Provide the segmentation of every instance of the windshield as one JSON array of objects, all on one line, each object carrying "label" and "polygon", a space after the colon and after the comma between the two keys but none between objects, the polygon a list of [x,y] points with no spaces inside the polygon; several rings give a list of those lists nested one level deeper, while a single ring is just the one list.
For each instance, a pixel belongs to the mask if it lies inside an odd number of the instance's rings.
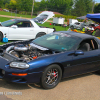
[{"label": "windshield", "polygon": [[41,17],[48,17],[48,15],[46,15],[42,14],[42,15],[39,16]]},{"label": "windshield", "polygon": [[2,26],[8,27],[14,24],[15,23],[17,22],[13,19],[6,21],[1,23]]},{"label": "windshield", "polygon": [[73,36],[63,33],[56,32],[54,33],[48,34],[38,38],[34,40],[33,39],[33,43],[34,43],[43,47],[54,50],[59,51],[63,51],[74,50],[76,46],[76,45],[80,40],[80,38],[78,37]]}]

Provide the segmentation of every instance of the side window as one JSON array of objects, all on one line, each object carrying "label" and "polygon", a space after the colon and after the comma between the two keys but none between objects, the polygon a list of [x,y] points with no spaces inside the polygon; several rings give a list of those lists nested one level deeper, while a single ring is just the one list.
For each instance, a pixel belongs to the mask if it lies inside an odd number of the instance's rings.
[{"label": "side window", "polygon": [[23,27],[32,27],[32,24],[29,22],[23,22]]},{"label": "side window", "polygon": [[22,23],[24,22],[19,22],[16,24],[18,27],[22,27]]},{"label": "side window", "polygon": [[20,22],[16,24],[19,28],[22,27],[32,27],[32,26],[31,22],[27,21],[23,21],[25,22]]},{"label": "side window", "polygon": [[96,41],[93,39],[87,39],[89,40],[85,40],[80,43],[78,47],[78,51],[79,50],[85,51],[84,52],[93,50],[98,49],[98,45]]},{"label": "side window", "polygon": [[81,24],[77,22],[74,24],[78,25]]}]

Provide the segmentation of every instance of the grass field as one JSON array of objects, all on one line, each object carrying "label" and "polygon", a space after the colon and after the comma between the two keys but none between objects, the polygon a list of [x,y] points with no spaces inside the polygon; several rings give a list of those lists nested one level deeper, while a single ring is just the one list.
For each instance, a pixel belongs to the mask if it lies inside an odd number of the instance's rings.
[{"label": "grass field", "polygon": [[50,22],[47,22],[43,24],[36,23],[40,26],[48,27],[52,28],[55,28],[57,32],[58,31],[67,31],[69,27],[63,27],[59,25],[54,26],[56,25],[50,25]]},{"label": "grass field", "polygon": [[[0,15],[6,15],[11,16],[20,17],[31,18],[31,15],[18,14],[10,12],[8,12],[0,11]],[[32,16],[32,18],[35,18],[37,16]]]},{"label": "grass field", "polygon": [[12,19],[13,18],[1,17],[0,18],[0,22],[1,22]]}]

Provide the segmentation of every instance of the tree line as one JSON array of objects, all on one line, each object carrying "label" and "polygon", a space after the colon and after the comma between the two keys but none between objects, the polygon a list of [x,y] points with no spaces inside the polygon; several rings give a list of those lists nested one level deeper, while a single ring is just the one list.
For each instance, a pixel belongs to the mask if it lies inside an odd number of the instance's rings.
[{"label": "tree line", "polygon": [[[39,11],[43,11],[46,10],[51,11],[58,12],[65,15],[79,16],[83,16],[87,14],[88,13],[100,13],[100,3],[96,3],[95,5],[94,0],[41,0],[41,2],[36,2],[35,0],[33,10],[33,15],[35,12],[35,14],[39,12]],[[8,9],[17,10],[17,12],[21,11],[30,12],[32,11],[32,8],[33,0],[0,0],[0,8],[4,8]]]}]

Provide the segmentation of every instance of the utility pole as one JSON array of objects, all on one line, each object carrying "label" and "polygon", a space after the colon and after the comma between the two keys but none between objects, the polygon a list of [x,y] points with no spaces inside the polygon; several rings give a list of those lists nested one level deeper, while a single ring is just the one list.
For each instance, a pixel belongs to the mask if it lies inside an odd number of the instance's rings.
[{"label": "utility pole", "polygon": [[92,12],[92,14],[94,10],[95,0],[93,0]]},{"label": "utility pole", "polygon": [[31,19],[33,14],[34,2],[35,0],[33,0],[32,8],[31,17]]}]

